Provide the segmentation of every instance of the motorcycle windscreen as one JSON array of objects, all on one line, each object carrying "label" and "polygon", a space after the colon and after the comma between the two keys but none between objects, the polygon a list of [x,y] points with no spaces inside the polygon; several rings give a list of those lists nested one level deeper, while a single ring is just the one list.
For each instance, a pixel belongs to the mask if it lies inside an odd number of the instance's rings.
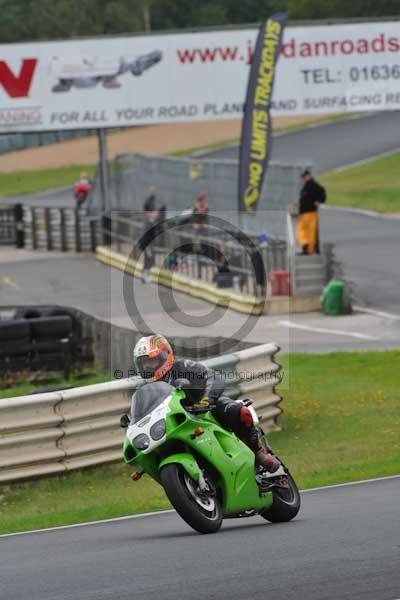
[{"label": "motorcycle windscreen", "polygon": [[175,388],[166,382],[155,382],[146,384],[139,388],[132,397],[131,408],[131,417],[132,423],[136,423],[152,412],[156,408],[168,397]]}]

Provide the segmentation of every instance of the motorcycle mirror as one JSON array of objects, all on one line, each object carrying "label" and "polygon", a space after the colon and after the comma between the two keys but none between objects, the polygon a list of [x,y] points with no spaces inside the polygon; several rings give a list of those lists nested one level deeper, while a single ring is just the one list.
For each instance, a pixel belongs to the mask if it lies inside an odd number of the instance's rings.
[{"label": "motorcycle mirror", "polygon": [[124,414],[120,419],[120,427],[123,429],[127,429],[130,424],[131,420],[129,416],[130,415]]}]

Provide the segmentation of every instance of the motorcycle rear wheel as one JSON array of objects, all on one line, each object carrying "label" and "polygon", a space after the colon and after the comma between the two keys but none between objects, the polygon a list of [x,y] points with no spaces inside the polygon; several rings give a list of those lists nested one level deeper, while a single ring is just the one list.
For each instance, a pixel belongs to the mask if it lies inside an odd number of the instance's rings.
[{"label": "motorcycle rear wheel", "polygon": [[180,464],[171,464],[164,466],[160,473],[161,481],[168,498],[177,512],[185,522],[195,530],[202,534],[214,533],[220,529],[223,519],[223,513],[218,499],[215,495],[199,494],[196,481],[192,480]]},{"label": "motorcycle rear wheel", "polygon": [[280,489],[273,492],[273,504],[259,513],[263,518],[273,523],[287,522],[293,519],[299,512],[301,503],[300,494],[296,484],[289,472],[287,475],[289,485],[288,489]]}]

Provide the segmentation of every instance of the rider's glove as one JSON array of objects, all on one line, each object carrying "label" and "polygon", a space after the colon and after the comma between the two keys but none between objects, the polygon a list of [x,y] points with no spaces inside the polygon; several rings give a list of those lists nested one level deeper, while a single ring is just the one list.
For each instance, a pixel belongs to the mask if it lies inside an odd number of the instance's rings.
[{"label": "rider's glove", "polygon": [[243,425],[249,429],[253,427],[254,423],[253,418],[251,412],[247,407],[243,406],[240,410],[240,420]]}]

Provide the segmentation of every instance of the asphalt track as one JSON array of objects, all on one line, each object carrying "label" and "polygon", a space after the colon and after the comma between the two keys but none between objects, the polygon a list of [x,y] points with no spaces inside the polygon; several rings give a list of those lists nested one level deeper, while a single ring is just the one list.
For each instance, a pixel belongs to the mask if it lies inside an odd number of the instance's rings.
[{"label": "asphalt track", "polygon": [[[143,285],[140,280],[128,277],[136,299],[136,309],[130,309],[123,296],[123,273],[116,269],[110,269],[96,260],[91,254],[32,252],[21,250],[17,253],[12,249],[0,251],[0,297],[2,306],[46,304],[59,304],[75,307],[121,326],[136,329],[141,329],[135,317],[138,313],[143,316],[147,324],[146,330],[161,331],[168,336],[181,335],[187,337],[205,336],[243,339],[253,344],[258,344],[270,341],[277,341],[284,352],[329,352],[337,350],[387,349],[399,347],[400,329],[400,319],[358,313],[339,318],[325,316],[319,313],[254,317],[244,315],[212,306],[207,302],[178,293],[172,293],[167,288],[153,284]],[[215,315],[208,324],[203,324],[198,318],[211,313]],[[246,322],[251,326],[246,333],[238,333]],[[186,317],[182,324],[182,316]]]},{"label": "asphalt track", "polygon": [[[325,172],[351,163],[367,159],[379,154],[392,151],[400,148],[400,111],[368,113],[360,117],[336,121],[286,133],[281,133],[275,136],[272,151],[272,160],[286,163],[309,162],[315,166],[315,173]],[[2,201],[11,203],[22,201],[28,205],[55,206],[75,206],[72,187],[29,195],[18,198],[1,198]],[[235,145],[200,154],[204,158],[238,159],[238,146]]]},{"label": "asphalt track", "polygon": [[[353,214],[337,208],[321,212],[321,232],[322,240],[335,242],[338,259],[344,263],[346,279],[352,282],[354,296],[358,304],[400,315],[399,291],[400,287],[400,221],[385,219],[359,214]],[[272,159],[285,162],[308,161],[315,165],[315,173],[336,169],[343,165],[370,158],[378,154],[392,151],[400,147],[400,112],[381,112],[367,115],[343,121],[336,121],[280,135],[274,139]],[[49,206],[73,206],[72,190],[64,189],[37,194],[22,198],[26,204]],[[205,157],[237,158],[238,146],[219,149],[202,155]],[[13,202],[19,199],[2,199]]]},{"label": "asphalt track", "polygon": [[335,246],[335,256],[343,265],[346,280],[351,283],[354,303],[368,307],[380,309],[400,316],[400,218],[388,218],[337,209],[333,207],[328,207],[320,211],[320,226],[322,242],[333,242]]},{"label": "asphalt track", "polygon": [[257,598],[296,600],[300,597],[306,600],[394,600],[400,597],[400,516],[399,512],[400,478],[395,478],[356,485],[315,490],[302,495],[302,509],[295,521],[285,524],[270,524],[259,517],[226,521],[218,534],[202,536],[192,531],[175,513],[171,513],[12,537],[0,537],[0,597],[5,600],[27,598],[34,600],[147,600],[154,598],[165,600],[183,600],[195,598],[206,598],[212,600],[247,600]]},{"label": "asphalt track", "polygon": [[[335,243],[336,258],[343,263],[346,280],[352,283],[353,296],[357,304],[386,311],[400,315],[400,220],[384,218],[334,208],[321,211],[321,240]],[[342,121],[337,121],[292,132],[275,138],[272,148],[272,160],[286,162],[308,162],[314,165],[314,174],[330,171],[355,162],[366,160],[379,154],[392,151],[400,148],[400,112],[387,112],[373,114]],[[202,155],[205,158],[238,159],[238,145],[213,151]]]},{"label": "asphalt track", "polygon": [[[370,114],[355,118],[336,121],[306,128],[275,136],[272,147],[271,160],[285,163],[308,162],[314,165],[314,172],[319,173],[329,171],[351,163],[368,159],[376,155],[395,150],[400,148],[400,112],[395,111]],[[238,145],[203,153],[202,158],[213,158],[238,159]]]}]

